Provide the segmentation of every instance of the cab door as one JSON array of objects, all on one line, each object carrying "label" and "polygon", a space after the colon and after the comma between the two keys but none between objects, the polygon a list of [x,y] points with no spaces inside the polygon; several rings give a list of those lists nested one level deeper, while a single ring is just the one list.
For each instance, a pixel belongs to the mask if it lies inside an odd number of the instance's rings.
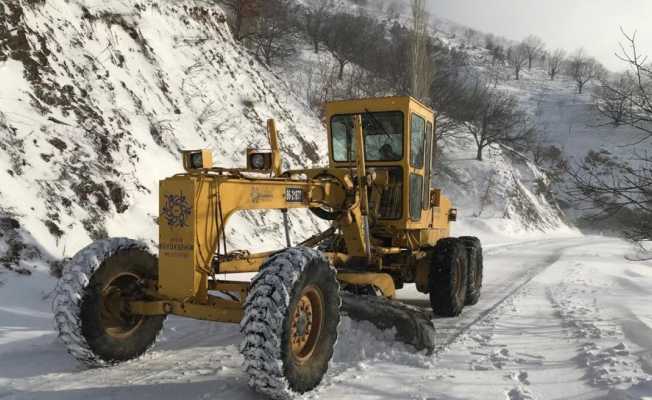
[{"label": "cab door", "polygon": [[420,222],[422,214],[422,204],[425,169],[425,150],[426,128],[426,119],[419,115],[413,112],[410,116],[410,139],[409,172],[409,219],[414,222]]},{"label": "cab door", "polygon": [[422,116],[413,112],[410,115],[410,143],[409,168],[409,220],[413,222],[421,222],[423,210],[429,209],[430,175],[432,151],[432,123]]}]

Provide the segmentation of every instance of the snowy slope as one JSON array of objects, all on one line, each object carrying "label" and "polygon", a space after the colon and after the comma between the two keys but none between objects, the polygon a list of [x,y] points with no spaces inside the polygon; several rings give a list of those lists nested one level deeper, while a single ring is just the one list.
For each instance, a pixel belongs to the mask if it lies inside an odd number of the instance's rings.
[{"label": "snowy slope", "polygon": [[[0,217],[19,222],[14,235],[42,253],[40,257],[51,260],[69,256],[96,237],[125,236],[152,241],[157,237],[157,180],[180,171],[179,149],[212,148],[217,165],[242,166],[247,146],[268,147],[265,131],[266,118],[277,119],[286,166],[310,166],[323,161],[325,136],[319,120],[304,104],[294,99],[283,82],[232,40],[221,9],[190,1],[131,1],[111,2],[91,1],[41,2],[0,1],[0,75],[3,81],[0,96]],[[279,215],[246,213],[235,216],[226,227],[233,245],[274,249],[284,243],[277,229],[281,222]],[[316,223],[304,213],[293,218],[293,232],[301,236],[311,234]],[[24,260],[36,259],[31,251],[20,252]],[[0,247],[9,246],[7,235],[0,237]]]},{"label": "snowy slope", "polygon": [[547,176],[530,161],[519,154],[497,145],[492,145],[485,149],[484,161],[476,161],[475,156],[476,152],[473,140],[460,133],[443,140],[441,153],[436,161],[434,184],[452,198],[461,218],[453,227],[453,235],[463,235],[473,232],[479,235],[483,233],[492,233],[490,241],[494,242],[516,237],[521,239],[525,237],[534,238],[549,235],[575,235],[579,232],[569,225],[550,190],[550,182]]},{"label": "snowy slope", "polygon": [[[589,152],[597,152],[609,157],[618,162],[627,162],[634,166],[649,144],[642,132],[623,125],[615,126],[603,117],[594,107],[593,90],[600,84],[596,81],[588,84],[583,94],[578,94],[575,83],[567,77],[563,76],[551,82],[543,70],[533,68],[532,73],[525,73],[523,80],[509,82],[510,87],[519,97],[522,104],[529,109],[537,124],[541,139],[547,145],[553,145],[560,149],[562,156],[573,171],[577,170]],[[569,216],[579,218],[588,215],[593,215],[596,211],[566,194],[574,188],[573,179],[569,176],[562,176],[563,180],[555,190]]]}]

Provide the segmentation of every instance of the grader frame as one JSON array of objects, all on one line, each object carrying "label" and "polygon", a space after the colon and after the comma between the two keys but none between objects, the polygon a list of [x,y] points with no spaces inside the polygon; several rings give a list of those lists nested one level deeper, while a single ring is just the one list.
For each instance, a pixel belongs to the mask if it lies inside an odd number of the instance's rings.
[{"label": "grader frame", "polygon": [[[131,312],[140,315],[163,315],[172,314],[198,319],[236,323],[243,318],[243,306],[249,287],[249,282],[218,281],[215,275],[255,272],[272,253],[251,254],[245,251],[228,251],[225,238],[225,224],[234,213],[245,210],[281,210],[284,214],[288,247],[290,242],[287,230],[287,210],[297,208],[336,210],[337,217],[328,231],[307,240],[304,244],[314,246],[339,230],[346,245],[346,252],[329,251],[326,255],[338,270],[337,278],[344,284],[362,286],[368,285],[379,289],[384,297],[393,298],[397,283],[416,282],[419,289],[427,292],[427,266],[422,261],[426,254],[419,250],[449,235],[449,221],[455,219],[456,210],[452,209],[450,201],[437,190],[429,188],[430,174],[428,161],[433,145],[434,113],[415,99],[405,97],[334,102],[327,105],[327,114],[329,133],[330,167],[282,172],[281,167],[281,154],[275,122],[269,119],[267,127],[272,152],[247,151],[247,169],[213,168],[211,153],[205,150],[184,152],[184,166],[187,171],[160,182],[160,245],[158,281],[150,284],[148,300],[130,301]],[[370,161],[365,158],[365,151],[355,150],[355,159],[337,160],[333,150],[334,142],[332,131],[335,118],[352,120],[355,143],[349,143],[349,149],[365,149],[364,117],[369,116],[367,124],[374,124],[372,112],[400,112],[404,117],[402,132],[402,156],[396,160]],[[388,168],[400,168],[402,172],[400,189],[402,198],[400,219],[376,220],[378,230],[386,233],[384,239],[375,237],[370,228],[370,196],[377,208],[383,188],[389,182]],[[406,183],[414,176],[422,178],[418,216],[410,215],[407,205],[414,195]],[[414,127],[422,124],[417,119],[423,122],[421,163],[414,163]],[[237,299],[227,299],[213,295],[211,291],[238,293]],[[268,173],[269,177],[254,177],[250,173]]]},{"label": "grader frame", "polygon": [[[103,238],[81,249],[67,264],[55,291],[53,306],[57,330],[69,353],[89,366],[106,366],[140,357],[154,344],[167,315],[241,324],[243,368],[253,389],[277,399],[312,390],[321,382],[334,352],[341,315],[371,322],[382,329],[395,328],[395,337],[419,350],[434,351],[435,332],[429,311],[390,300],[404,283],[415,283],[418,290],[429,294],[432,313],[452,317],[479,300],[482,281],[482,247],[476,237],[449,238],[449,224],[458,215],[438,189],[430,189],[430,163],[433,147],[434,113],[408,96],[334,102],[327,105],[330,162],[328,167],[283,171],[275,122],[267,121],[271,151],[247,150],[247,168],[214,168],[211,151],[201,150],[183,152],[184,173],[160,181],[159,253],[157,258],[143,242],[126,238]],[[227,248],[226,223],[235,213],[245,210],[280,210],[283,214],[287,247],[276,252],[254,253]],[[333,223],[328,229],[293,246],[290,239],[288,209],[304,208]],[[251,282],[220,280],[217,276],[258,272]]]}]

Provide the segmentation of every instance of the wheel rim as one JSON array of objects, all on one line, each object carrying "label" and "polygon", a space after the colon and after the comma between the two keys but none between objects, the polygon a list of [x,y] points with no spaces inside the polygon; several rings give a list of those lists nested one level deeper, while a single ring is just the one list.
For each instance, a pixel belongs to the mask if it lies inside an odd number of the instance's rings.
[{"label": "wheel rim", "polygon": [[127,337],[133,333],[142,323],[144,316],[131,314],[128,307],[130,297],[137,286],[140,279],[137,275],[130,273],[123,273],[114,277],[110,281],[101,291],[101,308],[100,319],[105,331],[109,336],[120,339]]},{"label": "wheel rim", "polygon": [[303,290],[293,312],[290,338],[292,354],[300,364],[306,362],[313,355],[318,343],[323,323],[324,313],[324,304],[322,292],[317,286],[310,285]]}]

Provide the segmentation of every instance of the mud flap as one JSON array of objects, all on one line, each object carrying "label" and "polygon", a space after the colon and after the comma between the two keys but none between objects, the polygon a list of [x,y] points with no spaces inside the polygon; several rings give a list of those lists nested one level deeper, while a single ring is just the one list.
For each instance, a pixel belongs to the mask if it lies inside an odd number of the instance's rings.
[{"label": "mud flap", "polygon": [[435,328],[431,320],[430,313],[418,308],[380,297],[353,294],[342,291],[342,312],[355,321],[369,321],[381,330],[396,328],[396,340],[412,345],[417,351],[427,350],[428,354],[433,354],[435,347]]}]

